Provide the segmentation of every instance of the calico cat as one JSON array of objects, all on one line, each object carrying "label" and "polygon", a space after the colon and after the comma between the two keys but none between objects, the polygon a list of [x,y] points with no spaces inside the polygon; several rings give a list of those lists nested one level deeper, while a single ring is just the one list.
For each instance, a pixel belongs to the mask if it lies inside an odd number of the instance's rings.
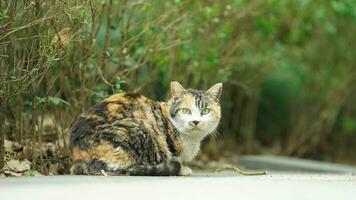
[{"label": "calico cat", "polygon": [[184,89],[182,85],[177,82],[171,82],[171,97],[167,103],[151,100],[140,94],[126,93],[113,95],[92,107],[86,112],[80,115],[70,130],[70,145],[73,163],[71,169],[71,174],[86,175],[155,175],[159,176],[188,175],[192,173],[191,169],[181,164],[186,161],[191,161],[198,153],[202,139],[214,131],[218,126],[221,114],[219,100],[222,90],[222,83],[217,83],[205,92],[200,90],[190,89]]}]

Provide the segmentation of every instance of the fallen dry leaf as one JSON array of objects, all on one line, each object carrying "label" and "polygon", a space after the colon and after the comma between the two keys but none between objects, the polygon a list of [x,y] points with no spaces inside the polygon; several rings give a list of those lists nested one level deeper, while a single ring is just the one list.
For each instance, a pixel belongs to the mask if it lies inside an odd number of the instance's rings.
[{"label": "fallen dry leaf", "polygon": [[26,159],[24,161],[14,160],[16,159],[12,159],[6,163],[6,166],[11,170],[14,172],[19,173],[24,172],[30,170],[30,166],[31,162]]},{"label": "fallen dry leaf", "polygon": [[7,140],[6,138],[4,143],[5,145],[5,151],[12,152],[17,149],[21,148],[21,145],[19,143]]},{"label": "fallen dry leaf", "polygon": [[3,173],[7,176],[17,177],[22,176],[22,175],[23,174],[19,173],[9,170],[4,170]]},{"label": "fallen dry leaf", "polygon": [[72,35],[73,33],[71,28],[64,28],[56,34],[54,36],[51,41],[51,45],[58,45],[60,49],[62,49],[68,45],[72,38]]}]

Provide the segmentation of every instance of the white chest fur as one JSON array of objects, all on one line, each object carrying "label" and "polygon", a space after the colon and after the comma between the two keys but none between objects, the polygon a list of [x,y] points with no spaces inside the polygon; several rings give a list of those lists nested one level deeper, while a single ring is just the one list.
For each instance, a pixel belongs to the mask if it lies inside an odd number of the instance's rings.
[{"label": "white chest fur", "polygon": [[183,150],[180,157],[183,162],[191,161],[198,153],[200,149],[200,145],[201,139],[195,138],[191,138],[183,136],[182,138],[183,146]]}]

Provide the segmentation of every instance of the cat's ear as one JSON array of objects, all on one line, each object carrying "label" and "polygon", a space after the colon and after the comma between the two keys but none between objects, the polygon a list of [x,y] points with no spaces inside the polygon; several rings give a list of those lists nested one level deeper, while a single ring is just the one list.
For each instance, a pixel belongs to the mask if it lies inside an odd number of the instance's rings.
[{"label": "cat's ear", "polygon": [[186,91],[182,85],[176,81],[174,81],[170,83],[171,95],[174,96],[180,93],[185,92],[186,92]]},{"label": "cat's ear", "polygon": [[222,92],[222,83],[218,83],[214,85],[205,92],[205,94],[210,95],[214,97],[218,100],[219,100]]}]

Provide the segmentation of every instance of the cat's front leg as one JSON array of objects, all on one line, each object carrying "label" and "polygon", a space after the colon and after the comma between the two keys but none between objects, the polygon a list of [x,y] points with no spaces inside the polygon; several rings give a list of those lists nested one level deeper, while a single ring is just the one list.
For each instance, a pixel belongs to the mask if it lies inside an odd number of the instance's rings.
[{"label": "cat's front leg", "polygon": [[186,166],[182,165],[180,170],[179,175],[184,176],[188,176],[192,174],[192,169]]},{"label": "cat's front leg", "polygon": [[180,169],[178,175],[181,176],[188,176],[192,174],[192,169],[187,166],[184,165],[181,158],[179,157],[173,157],[172,161],[173,160],[179,163],[180,163]]}]

